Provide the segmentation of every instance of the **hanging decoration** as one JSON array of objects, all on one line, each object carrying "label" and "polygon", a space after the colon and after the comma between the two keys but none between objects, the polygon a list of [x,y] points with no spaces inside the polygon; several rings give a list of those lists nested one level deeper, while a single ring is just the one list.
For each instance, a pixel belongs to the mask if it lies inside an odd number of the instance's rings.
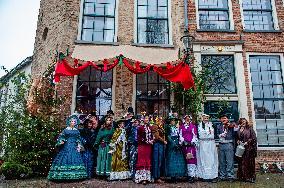
[{"label": "hanging decoration", "polygon": [[132,66],[128,61],[122,54],[116,57],[112,63],[107,60],[108,59],[103,60],[103,66],[99,66],[94,63],[90,61],[86,61],[80,66],[78,59],[74,59],[74,67],[70,66],[65,56],[60,52],[57,64],[55,70],[55,74],[54,76],[55,82],[59,82],[61,76],[73,76],[78,75],[89,66],[91,66],[97,70],[101,71],[106,72],[112,69],[118,65],[125,65],[128,69],[130,71],[135,74],[143,74],[147,72],[152,69],[152,70],[165,79],[169,81],[174,82],[181,83],[186,90],[190,88],[195,87],[194,81],[191,73],[189,65],[182,59],[177,65],[173,65],[168,62],[165,68],[159,67],[156,65],[149,64],[145,67],[141,67],[142,62],[136,61]]}]

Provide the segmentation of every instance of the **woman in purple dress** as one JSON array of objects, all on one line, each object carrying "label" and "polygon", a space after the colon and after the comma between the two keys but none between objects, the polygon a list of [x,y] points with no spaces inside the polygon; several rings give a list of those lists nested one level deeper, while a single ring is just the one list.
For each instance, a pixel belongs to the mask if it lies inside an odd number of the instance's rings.
[{"label": "woman in purple dress", "polygon": [[187,115],[184,117],[184,121],[180,129],[181,135],[180,133],[181,139],[182,147],[185,158],[186,158],[187,170],[189,178],[190,183],[194,182],[194,177],[196,177],[196,167],[197,161],[196,154],[197,134],[197,129],[195,125],[193,124],[191,120],[192,120],[191,116]]}]

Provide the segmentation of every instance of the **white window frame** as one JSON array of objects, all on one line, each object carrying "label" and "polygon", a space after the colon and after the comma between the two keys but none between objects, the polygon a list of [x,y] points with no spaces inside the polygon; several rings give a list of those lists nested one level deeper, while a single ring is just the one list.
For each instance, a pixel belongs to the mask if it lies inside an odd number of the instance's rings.
[{"label": "white window frame", "polygon": [[[78,26],[77,29],[78,27],[77,41],[84,41],[81,38],[82,33],[83,21],[84,4],[84,0],[81,0],[80,3],[80,10]],[[118,17],[119,13],[118,15],[119,0],[115,0],[116,4],[115,9],[115,27],[114,38],[114,42],[112,43],[116,43],[117,42],[118,32]],[[99,41],[85,41],[83,42],[98,43],[109,43],[111,42]]]},{"label": "white window frame", "polygon": [[[168,25],[169,39],[169,43],[167,44],[156,44],[159,45],[173,45],[172,22],[172,18],[171,14],[172,10],[171,11],[172,5],[171,0],[168,0]],[[138,13],[137,10],[138,0],[134,0],[134,28],[133,32],[134,30],[133,37],[134,35],[133,39],[134,37],[134,43],[138,44],[138,38],[137,33],[138,35],[137,26],[138,25],[137,22],[138,21],[137,18],[138,17],[137,14]],[[147,43],[139,43],[139,44],[143,44],[147,45]],[[149,45],[151,45],[150,43]]]},{"label": "white window frame", "polygon": [[[272,14],[273,22],[274,30],[280,30],[278,20],[276,7],[275,0],[270,0],[271,2],[272,10]],[[243,0],[239,0],[241,15],[242,24],[243,26],[243,30],[246,30],[245,25],[244,17],[243,6],[242,7],[243,3]],[[256,32],[261,32],[262,30],[261,31],[257,30]],[[263,30],[264,33],[267,30]],[[283,0],[283,4],[284,4],[284,0]]]},{"label": "white window frame", "polygon": [[234,45],[233,47],[231,46],[223,46],[224,50],[220,52],[221,51],[218,51],[219,46],[204,45],[194,44],[193,49],[195,61],[195,63],[200,69],[201,67],[201,56],[204,55],[233,55],[234,57],[234,62],[235,74],[237,93],[235,94],[206,94],[206,100],[209,101],[215,101],[227,99],[225,100],[230,101],[237,101],[238,103],[238,108],[239,116],[242,117],[249,119],[246,92],[242,91],[246,91],[245,78],[245,72],[243,64],[242,45],[238,44]]},{"label": "white window frame", "polygon": [[[230,27],[229,30],[234,30],[234,24],[233,13],[232,4],[231,0],[228,0],[229,16]],[[200,30],[199,17],[199,0],[196,0],[195,3],[196,13],[196,17],[197,29]],[[204,31],[206,31],[205,29]],[[217,29],[216,31],[218,31]]]},{"label": "white window frame", "polygon": [[[256,121],[254,107],[253,95],[252,84],[250,68],[249,57],[252,56],[258,55],[259,56],[274,56],[272,55],[278,56],[280,57],[280,61],[281,67],[282,68],[284,67],[284,58],[283,53],[263,53],[251,52],[247,52],[246,54],[248,78],[249,84],[250,95],[252,114],[252,119],[253,127],[257,135],[256,126]],[[283,147],[259,147],[260,150],[278,150],[283,149]],[[284,79],[284,73],[283,69],[282,70],[282,75]]]}]

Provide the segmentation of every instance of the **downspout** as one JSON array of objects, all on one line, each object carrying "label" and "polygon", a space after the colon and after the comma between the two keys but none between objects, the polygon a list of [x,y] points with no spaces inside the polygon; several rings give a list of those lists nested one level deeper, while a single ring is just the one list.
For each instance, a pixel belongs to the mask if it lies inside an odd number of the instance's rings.
[{"label": "downspout", "polygon": [[188,31],[188,24],[189,26],[188,21],[188,0],[184,0],[184,21],[185,19],[184,24],[184,28],[185,26],[184,31]]}]

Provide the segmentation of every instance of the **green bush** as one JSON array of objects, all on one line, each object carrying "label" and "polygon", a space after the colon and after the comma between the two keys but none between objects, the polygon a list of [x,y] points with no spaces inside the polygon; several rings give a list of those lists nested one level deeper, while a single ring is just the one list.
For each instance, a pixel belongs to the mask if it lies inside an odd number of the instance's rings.
[{"label": "green bush", "polygon": [[9,162],[4,162],[1,166],[1,171],[2,173],[5,177],[5,179],[18,179],[25,178],[29,177],[32,173],[32,169],[23,165],[15,163]]},{"label": "green bush", "polygon": [[14,84],[14,92],[10,92],[4,95],[8,99],[4,107],[1,107],[0,112],[0,150],[4,151],[3,160],[9,162],[8,167],[4,166],[5,172],[8,178],[17,178],[21,175],[26,174],[26,169],[14,164],[20,164],[32,170],[32,174],[31,177],[42,176],[46,176],[56,152],[55,147],[56,139],[61,131],[59,126],[63,124],[60,118],[60,106],[63,102],[63,97],[57,97],[57,93],[54,86],[49,82],[48,77],[44,77],[37,80],[31,86],[31,80],[23,73],[18,73],[11,82]]}]

